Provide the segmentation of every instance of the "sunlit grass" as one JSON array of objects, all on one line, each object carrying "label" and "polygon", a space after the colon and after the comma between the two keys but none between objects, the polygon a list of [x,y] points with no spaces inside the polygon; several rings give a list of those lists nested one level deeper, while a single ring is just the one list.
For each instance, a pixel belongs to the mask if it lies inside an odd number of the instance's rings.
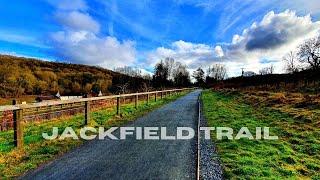
[{"label": "sunlit grass", "polygon": [[202,96],[205,116],[208,121],[209,126],[218,127],[232,127],[236,133],[242,127],[248,127],[253,134],[255,131],[255,127],[271,127],[271,135],[275,135],[279,136],[279,140],[249,140],[245,139],[237,140],[214,140],[217,146],[218,152],[223,164],[225,177],[233,179],[320,179],[320,127],[315,125],[317,122],[310,123],[300,122],[289,115],[269,108],[260,106],[255,108],[245,103],[240,99],[244,97],[240,94],[232,95],[227,95],[219,92],[205,91]]}]

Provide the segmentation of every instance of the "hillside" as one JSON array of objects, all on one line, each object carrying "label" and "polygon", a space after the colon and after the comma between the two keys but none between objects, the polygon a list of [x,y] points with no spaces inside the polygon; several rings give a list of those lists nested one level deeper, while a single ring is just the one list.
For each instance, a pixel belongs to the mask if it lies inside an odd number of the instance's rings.
[{"label": "hillside", "polygon": [[145,81],[141,78],[131,77],[99,67],[75,64],[71,64],[56,62],[51,62],[19,57],[4,55],[0,55],[0,97],[18,97],[22,95],[28,95],[53,94],[59,92],[63,95],[78,95],[90,92],[97,93],[101,90],[105,94],[115,93],[119,90],[117,87],[125,83],[130,82],[126,91],[135,91],[139,89]]}]

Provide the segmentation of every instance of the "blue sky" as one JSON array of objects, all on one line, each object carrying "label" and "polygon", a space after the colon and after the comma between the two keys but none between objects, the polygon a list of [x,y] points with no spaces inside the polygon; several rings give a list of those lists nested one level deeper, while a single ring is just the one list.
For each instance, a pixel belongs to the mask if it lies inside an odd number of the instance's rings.
[{"label": "blue sky", "polygon": [[315,0],[284,0],[280,1],[272,0],[143,0],[136,1],[122,0],[72,0],[0,0],[0,53],[21,56],[34,57],[46,60],[53,60],[101,66],[111,69],[115,67],[128,65],[138,67],[150,72],[156,62],[167,57],[171,57],[186,64],[191,71],[197,67],[205,68],[216,63],[221,63],[227,65],[230,76],[240,75],[240,66],[256,72],[262,67],[275,64],[279,73],[283,71],[281,58],[287,51],[295,49],[302,41],[319,34],[320,3]]}]

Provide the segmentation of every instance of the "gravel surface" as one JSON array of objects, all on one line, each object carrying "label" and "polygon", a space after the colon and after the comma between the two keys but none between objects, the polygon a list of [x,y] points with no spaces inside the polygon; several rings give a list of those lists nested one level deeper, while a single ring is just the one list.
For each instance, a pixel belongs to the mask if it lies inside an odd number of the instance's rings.
[{"label": "gravel surface", "polygon": [[[216,148],[212,140],[206,140],[204,137],[204,133],[202,132],[200,136],[200,179],[211,180],[219,180],[223,179],[223,173],[219,157],[217,154]],[[200,123],[200,127],[208,127],[208,126],[207,122],[202,113],[201,114]]]},{"label": "gravel surface", "polygon": [[[20,179],[118,179],[196,179],[196,154],[195,150],[196,138],[189,140],[136,140],[131,138],[126,140],[96,140],[90,141],[46,165],[43,166],[34,171],[27,174]],[[138,119],[128,126],[145,127],[151,126],[160,127],[167,127],[168,135],[176,134],[176,127],[191,127],[196,129],[198,114],[198,105],[197,100],[201,90],[193,92]]]}]

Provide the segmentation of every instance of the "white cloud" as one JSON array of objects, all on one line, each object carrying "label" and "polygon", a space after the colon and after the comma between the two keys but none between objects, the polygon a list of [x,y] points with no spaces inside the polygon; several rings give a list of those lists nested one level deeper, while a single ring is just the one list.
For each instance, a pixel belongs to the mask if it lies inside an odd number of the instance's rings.
[{"label": "white cloud", "polygon": [[69,12],[57,12],[56,15],[57,20],[63,25],[68,28],[76,30],[86,30],[91,32],[98,33],[100,29],[100,24],[93,19],[89,14],[80,12],[78,11],[73,11]]},{"label": "white cloud", "polygon": [[135,46],[134,42],[130,41],[126,41],[120,42],[114,37],[107,36],[105,37],[98,37],[93,33],[85,31],[81,31],[75,32],[69,31],[67,32],[61,31],[53,34],[52,37],[57,49],[57,53],[61,56],[74,63],[78,63],[92,65],[97,65],[108,68],[112,68],[116,67],[133,65],[136,59],[136,53]]},{"label": "white cloud", "polygon": [[299,16],[293,11],[286,10],[286,11],[277,14],[272,11],[266,14],[260,22],[255,22],[248,28],[244,29],[242,35],[234,35],[231,43],[223,43],[214,47],[204,44],[197,44],[180,40],[180,41],[173,42],[170,48],[160,47],[147,54],[148,64],[152,66],[158,61],[167,57],[171,57],[178,61],[186,64],[190,70],[196,69],[198,67],[206,68],[206,67],[215,63],[225,63],[228,69],[229,76],[241,75],[241,68],[244,67],[248,71],[253,71],[257,73],[261,68],[272,65],[275,65],[275,72],[282,73],[284,69],[283,66],[282,57],[288,52],[297,48],[301,43],[307,39],[315,36],[319,33],[320,27],[320,21],[316,22],[312,22],[310,15],[303,16]]},{"label": "white cloud", "polygon": [[88,7],[85,1],[83,0],[47,0],[50,4],[56,8],[56,12],[54,14],[55,17],[58,22],[65,27],[72,30],[84,30],[96,33],[98,33],[100,29],[100,24],[91,17],[89,13],[87,13],[88,9]]},{"label": "white cloud", "polygon": [[227,31],[228,32],[236,30],[237,31],[251,23],[252,18],[261,18],[262,15],[261,12],[267,12],[273,10],[277,12],[282,12],[287,9],[293,10],[300,14],[310,13],[314,17],[320,17],[320,5],[319,0],[281,0],[283,1],[275,0],[245,0],[247,1],[239,0],[225,0],[223,1],[216,1],[216,5],[215,8],[222,9],[222,13],[219,20],[219,24],[217,28],[217,31],[220,37],[225,35]]},{"label": "white cloud", "polygon": [[297,11],[298,12],[304,13],[307,12],[311,13],[313,15],[319,14],[320,12],[320,4],[318,0],[293,0],[295,1],[290,0],[286,0],[281,3],[284,7],[285,7],[289,9],[293,9]]},{"label": "white cloud", "polygon": [[224,55],[224,53],[221,47],[222,46],[216,46],[215,49],[215,53],[217,57],[223,57]]},{"label": "white cloud", "polygon": [[265,59],[272,60],[277,66],[276,72],[282,72],[283,68],[278,66],[282,65],[281,59],[288,51],[296,49],[298,45],[307,39],[315,36],[319,33],[320,27],[320,22],[312,22],[310,15],[302,16],[297,16],[295,12],[287,10],[281,13],[277,14],[272,11],[266,14],[260,22],[253,23],[251,27],[245,29],[241,35],[234,35],[232,42],[223,46],[224,52],[224,56],[220,59],[226,62],[235,62],[242,63],[242,66],[248,68],[249,70],[257,72],[261,68],[272,63],[261,63],[261,60]]},{"label": "white cloud", "polygon": [[59,56],[70,62],[91,65],[96,65],[111,69],[117,67],[134,65],[136,58],[135,42],[128,40],[120,41],[115,37],[100,35],[100,25],[87,11],[88,8],[84,0],[70,1],[64,0],[56,2],[51,2],[57,9],[55,17],[63,27],[63,31],[54,32],[51,37],[55,52]]},{"label": "white cloud", "polygon": [[153,66],[162,59],[169,57],[173,58],[177,61],[181,62],[187,65],[189,69],[194,69],[198,67],[204,65],[202,66],[207,65],[213,62],[215,59],[223,54],[221,47],[219,49],[219,46],[215,47],[203,44],[197,44],[180,40],[181,41],[176,41],[172,43],[170,48],[160,47],[155,50],[148,53],[147,56],[148,62],[147,62],[149,66]]},{"label": "white cloud", "polygon": [[312,23],[310,15],[305,16],[301,17],[297,16],[295,12],[287,10],[287,11],[277,14],[272,11],[265,15],[260,23],[255,23],[249,28],[244,30],[242,37],[246,44],[246,50],[263,49],[272,49],[293,41],[300,37],[304,37],[318,30],[319,26],[319,23]]}]

